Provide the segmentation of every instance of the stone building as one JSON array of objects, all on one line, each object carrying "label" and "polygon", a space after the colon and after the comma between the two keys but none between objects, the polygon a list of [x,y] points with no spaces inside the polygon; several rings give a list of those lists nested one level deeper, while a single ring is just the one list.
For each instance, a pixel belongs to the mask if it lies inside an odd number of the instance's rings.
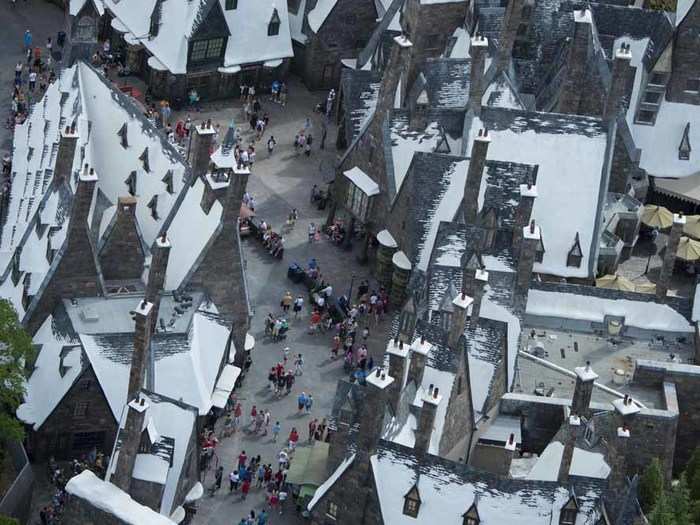
[{"label": "stone building", "polygon": [[97,23],[90,31],[95,31],[100,41],[109,40],[112,51],[121,53],[129,70],[143,78],[153,96],[170,99],[174,107],[185,105],[189,91],[194,90],[204,99],[239,96],[239,85],[254,86],[262,92],[268,89],[272,81],[286,78],[292,53],[289,21],[285,2],[238,0],[179,0],[173,1],[153,0],[132,5],[110,0],[71,0],[69,9],[71,27],[88,27],[91,22]]}]

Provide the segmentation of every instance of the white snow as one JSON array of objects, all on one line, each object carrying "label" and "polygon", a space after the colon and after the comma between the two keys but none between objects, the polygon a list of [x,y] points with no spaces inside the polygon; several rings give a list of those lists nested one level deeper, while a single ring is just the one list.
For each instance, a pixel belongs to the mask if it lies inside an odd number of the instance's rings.
[{"label": "white snow", "polygon": [[203,486],[201,482],[196,482],[190,490],[185,497],[185,503],[190,503],[198,500],[202,497],[204,493]]},{"label": "white snow", "polygon": [[[588,277],[591,251],[604,167],[607,138],[604,133],[592,136],[585,136],[553,130],[548,132],[545,126],[539,133],[531,129],[516,132],[512,129],[488,130],[492,140],[486,158],[512,161],[539,166],[537,183],[540,196],[534,202],[532,216],[541,227],[545,253],[542,263],[535,263],[533,271],[565,277]],[[567,255],[573,244],[578,232],[583,256],[580,267],[567,266]],[[473,120],[470,132],[469,145],[477,136],[478,130],[484,127],[478,118]],[[598,119],[590,119],[592,126],[598,126]],[[547,114],[541,114],[541,118],[546,122]],[[513,122],[518,125],[520,116]]]},{"label": "white snow", "polygon": [[[607,479],[611,470],[602,453],[588,451],[575,447],[569,471],[570,475],[600,479]],[[564,446],[561,442],[553,441],[545,448],[537,462],[526,479],[546,481],[556,481],[557,479],[563,453]]]},{"label": "white snow", "polygon": [[316,6],[307,14],[307,19],[309,26],[314,33],[318,33],[320,28],[336,4],[338,0],[318,0]]},{"label": "white snow", "polygon": [[574,371],[581,380],[585,382],[591,381],[595,381],[599,376],[593,370],[589,365],[584,367],[578,367],[574,368]]},{"label": "white snow", "polygon": [[369,197],[376,195],[380,193],[380,189],[377,183],[373,179],[357,166],[356,166],[351,169],[344,172],[343,175],[347,178],[364,193]]},{"label": "white snow", "polygon": [[633,401],[625,404],[624,399],[615,399],[612,403],[617,412],[624,416],[628,416],[637,413],[641,410],[639,406]]},{"label": "white snow", "polygon": [[387,371],[380,368],[377,368],[369,373],[366,378],[366,382],[372,385],[378,389],[383,390],[389,386],[394,382],[394,378],[388,375]]},{"label": "white snow", "polygon": [[411,271],[412,265],[410,261],[406,255],[403,251],[399,251],[393,254],[392,263],[398,268],[402,270]]},{"label": "white snow", "polygon": [[137,479],[154,483],[165,485],[170,465],[164,458],[151,454],[145,454],[137,454],[135,462],[132,476]]},{"label": "white snow", "polygon": [[388,230],[384,229],[377,234],[377,241],[383,246],[390,248],[396,248],[398,245],[394,238]]},{"label": "white snow", "polygon": [[288,13],[290,30],[291,38],[301,44],[305,44],[307,40],[306,36],[302,31],[306,4],[306,0],[299,0],[297,13],[295,14],[290,11]]},{"label": "white snow", "polygon": [[453,301],[453,305],[465,310],[474,302],[473,298],[465,294],[460,294],[455,297]]},{"label": "white snow", "polygon": [[522,443],[521,426],[520,417],[516,416],[498,415],[492,422],[485,432],[481,434],[479,439],[483,440],[499,442],[505,442],[508,440],[511,433],[515,435],[515,443]]},{"label": "white snow", "polygon": [[[426,364],[424,371],[421,385],[418,389],[412,404],[418,407],[422,407],[423,401],[431,384],[438,389],[440,393],[449,396],[452,390],[455,379],[454,373],[438,370]],[[445,402],[438,404],[436,411],[428,452],[434,455],[439,455],[439,447],[444,428],[449,403]]]},{"label": "white snow", "polygon": [[229,397],[234,388],[236,382],[242,371],[240,367],[228,364],[230,365],[225,365],[216,384],[215,389],[212,395],[212,405],[213,405],[219,408],[224,408]]},{"label": "white snow", "polygon": [[693,331],[693,327],[689,323],[682,315],[667,305],[650,302],[640,302],[623,299],[617,300],[557,292],[550,292],[532,289],[529,293],[526,313],[531,315],[589,321],[598,323],[602,323],[606,315],[621,316],[625,318],[625,325],[647,330],[688,333]]},{"label": "white snow", "polygon": [[436,249],[435,265],[454,267],[461,267],[461,256],[466,248],[466,243],[462,237],[453,234],[447,237],[447,239],[450,243]]},{"label": "white snow", "polygon": [[70,479],[66,485],[66,492],[82,499],[94,506],[114,516],[125,523],[131,525],[174,525],[173,521],[149,508],[134,501],[129,495],[110,483],[101,480],[88,469]]},{"label": "white snow", "polygon": [[352,464],[355,458],[355,453],[344,459],[344,460],[324,483],[316,489],[313,497],[307,506],[307,510],[311,511],[318,502],[323,496]]},{"label": "white snow", "polygon": [[692,6],[693,6],[696,0],[677,0],[676,13],[675,22],[676,28],[682,22]]}]

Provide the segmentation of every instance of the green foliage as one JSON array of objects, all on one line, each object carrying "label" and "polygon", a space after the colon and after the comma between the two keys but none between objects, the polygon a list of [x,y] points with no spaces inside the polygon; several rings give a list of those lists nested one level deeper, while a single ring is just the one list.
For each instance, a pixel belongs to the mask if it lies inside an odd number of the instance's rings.
[{"label": "green foliage", "polygon": [[649,517],[649,521],[650,525],[679,525],[674,514],[674,512],[670,502],[663,489],[658,496],[656,503]]},{"label": "green foliage", "polygon": [[13,307],[7,300],[0,300],[0,436],[6,439],[19,440],[23,438],[23,428],[20,422],[15,418],[15,411],[21,402],[24,391],[24,382],[26,378],[26,363],[32,361],[33,357],[32,340],[20,324]]},{"label": "green foliage", "polygon": [[658,458],[654,458],[645,470],[640,480],[639,487],[639,501],[645,513],[650,512],[655,506],[657,501],[664,491],[664,480]]},{"label": "green foliage", "polygon": [[0,516],[0,525],[19,525],[19,521],[17,519],[4,516]]},{"label": "green foliage", "polygon": [[648,4],[646,7],[653,10],[666,11],[675,12],[676,8],[676,0],[648,0]]},{"label": "green foliage", "polygon": [[691,499],[696,500],[700,500],[700,446],[694,450],[694,451],[685,469],[685,477],[691,492],[690,495]]},{"label": "green foliage", "polygon": [[686,475],[682,475],[679,481],[671,490],[668,499],[671,508],[674,515],[675,521],[678,525],[691,523],[690,517],[691,507],[690,493],[685,476]]}]

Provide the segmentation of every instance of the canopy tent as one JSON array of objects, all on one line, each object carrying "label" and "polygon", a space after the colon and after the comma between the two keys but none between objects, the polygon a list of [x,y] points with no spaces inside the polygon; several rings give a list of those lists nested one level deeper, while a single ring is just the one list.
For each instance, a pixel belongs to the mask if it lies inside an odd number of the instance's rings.
[{"label": "canopy tent", "polygon": [[686,222],[683,226],[683,233],[695,239],[700,239],[700,215],[685,215]]},{"label": "canopy tent", "polygon": [[596,280],[596,286],[600,288],[605,288],[623,291],[635,291],[636,289],[635,285],[625,277],[618,275],[606,275]]},{"label": "canopy tent", "polygon": [[700,242],[689,238],[690,237],[683,236],[680,240],[678,248],[676,252],[677,257],[686,261],[696,261],[700,259]]},{"label": "canopy tent", "polygon": [[296,485],[300,487],[300,493],[311,495],[327,478],[327,474],[326,470],[327,466],[329,450],[329,444],[321,441],[315,441],[312,447],[298,447],[294,453],[294,457],[287,475],[286,481],[292,485]]},{"label": "canopy tent", "polygon": [[663,206],[653,205],[644,205],[641,219],[644,224],[650,228],[663,229],[669,228],[673,223],[673,213]]}]

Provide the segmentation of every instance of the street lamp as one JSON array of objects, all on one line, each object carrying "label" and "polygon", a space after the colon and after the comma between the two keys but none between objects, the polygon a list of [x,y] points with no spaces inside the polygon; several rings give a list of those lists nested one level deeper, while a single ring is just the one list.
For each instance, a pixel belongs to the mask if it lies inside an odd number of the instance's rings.
[{"label": "street lamp", "polygon": [[350,303],[352,300],[352,293],[354,282],[356,275],[353,273],[351,276],[350,287],[349,285],[348,296],[348,302]]}]

